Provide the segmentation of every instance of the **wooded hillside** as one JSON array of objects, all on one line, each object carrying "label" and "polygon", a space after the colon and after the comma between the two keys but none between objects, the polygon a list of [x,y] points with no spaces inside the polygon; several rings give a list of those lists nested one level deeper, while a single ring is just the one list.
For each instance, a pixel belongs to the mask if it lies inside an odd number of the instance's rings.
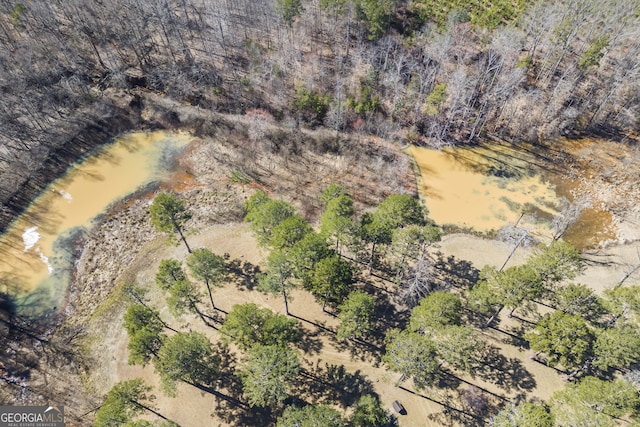
[{"label": "wooded hillside", "polygon": [[[621,135],[638,126],[640,51],[638,0],[495,1],[490,3],[468,0],[265,0],[216,1],[186,0],[89,2],[72,0],[61,2],[26,1],[19,3],[4,1],[0,3],[0,199],[3,203],[2,228],[47,182],[46,176],[38,179],[37,170],[58,171],[92,147],[127,129],[148,125],[138,113],[148,91],[207,109],[237,113],[260,109],[292,126],[320,126],[433,145],[476,142],[484,138],[539,141],[563,134],[604,132]],[[179,126],[180,118],[168,112],[166,123]]]}]

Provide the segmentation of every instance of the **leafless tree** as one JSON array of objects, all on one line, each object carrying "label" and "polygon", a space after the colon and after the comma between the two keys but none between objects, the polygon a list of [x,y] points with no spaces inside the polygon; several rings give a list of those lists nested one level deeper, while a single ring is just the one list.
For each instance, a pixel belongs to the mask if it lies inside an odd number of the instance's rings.
[{"label": "leafless tree", "polygon": [[565,234],[570,227],[578,221],[584,210],[590,208],[592,205],[592,200],[588,195],[581,198],[576,198],[570,202],[566,197],[562,197],[559,203],[560,211],[552,218],[551,226],[553,233],[553,240],[558,240]]},{"label": "leafless tree", "polygon": [[401,302],[410,308],[415,307],[420,301],[423,298],[432,292],[438,290],[443,289],[442,283],[437,280],[437,275],[433,258],[426,251],[422,251],[416,260],[404,270],[399,278],[399,291],[398,296]]}]

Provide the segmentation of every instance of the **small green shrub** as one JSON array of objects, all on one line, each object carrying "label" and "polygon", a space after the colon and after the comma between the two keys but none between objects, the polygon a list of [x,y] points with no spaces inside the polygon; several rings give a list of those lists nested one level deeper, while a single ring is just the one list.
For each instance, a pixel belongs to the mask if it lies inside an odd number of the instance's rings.
[{"label": "small green shrub", "polygon": [[20,18],[24,13],[27,9],[25,5],[21,3],[17,3],[14,7],[12,12],[11,13],[12,22],[14,26],[16,26],[20,24]]},{"label": "small green shrub", "polygon": [[584,71],[591,66],[598,65],[601,59],[604,55],[604,49],[608,48],[609,42],[609,37],[605,35],[605,36],[595,39],[587,50],[582,56],[580,60],[578,65],[580,69]]},{"label": "small green shrub", "polygon": [[447,89],[447,83],[442,83],[436,85],[431,93],[427,97],[424,107],[424,112],[427,114],[434,115],[439,113],[442,105],[446,99],[447,95],[446,91]]},{"label": "small green shrub", "polygon": [[358,114],[363,117],[369,113],[378,111],[380,108],[380,100],[379,95],[375,92],[375,88],[377,80],[377,73],[373,71],[368,75],[360,80],[359,94],[355,97],[348,97],[347,101],[347,105],[351,108]]},{"label": "small green shrub", "polygon": [[522,13],[525,9],[527,4],[524,0],[493,0],[490,2],[478,0],[412,0],[410,4],[410,11],[416,15],[424,22],[432,21],[437,23],[441,27],[447,25],[456,25],[461,23],[470,22],[474,25],[491,29],[503,24],[505,24],[515,21]]},{"label": "small green shrub", "polygon": [[331,99],[329,95],[321,95],[318,93],[299,86],[296,92],[296,97],[294,101],[294,106],[296,111],[304,122],[311,126],[317,126],[323,122],[328,110]]},{"label": "small green shrub", "polygon": [[230,177],[230,180],[237,183],[243,184],[247,184],[251,182],[251,178],[245,173],[241,171],[233,171]]},{"label": "small green shrub", "polygon": [[516,63],[516,67],[521,68],[530,69],[533,65],[533,59],[529,54],[521,59]]}]

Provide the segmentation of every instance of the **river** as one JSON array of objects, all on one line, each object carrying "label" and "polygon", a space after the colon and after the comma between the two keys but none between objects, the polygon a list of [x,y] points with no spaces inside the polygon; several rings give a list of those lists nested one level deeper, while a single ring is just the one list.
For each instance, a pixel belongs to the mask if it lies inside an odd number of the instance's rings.
[{"label": "river", "polygon": [[13,222],[5,234],[0,237],[0,252],[2,259],[0,266],[0,291],[15,295],[20,310],[35,310],[59,307],[63,301],[70,278],[72,257],[69,243],[73,237],[90,229],[93,221],[111,205],[144,186],[167,177],[176,157],[191,139],[185,134],[171,134],[163,132],[133,133],[122,136],[68,169],[65,175],[51,183],[40,196],[35,199],[24,213]]}]

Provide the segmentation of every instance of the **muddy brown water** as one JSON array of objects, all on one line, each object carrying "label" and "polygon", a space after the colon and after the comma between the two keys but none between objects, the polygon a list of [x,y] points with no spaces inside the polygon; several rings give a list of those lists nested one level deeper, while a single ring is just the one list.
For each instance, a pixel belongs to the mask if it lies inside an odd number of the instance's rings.
[{"label": "muddy brown water", "polygon": [[[419,170],[419,190],[426,203],[430,218],[440,225],[448,224],[481,232],[495,231],[509,224],[514,224],[527,229],[540,241],[549,241],[552,236],[550,221],[558,212],[561,197],[571,198],[571,192],[578,184],[559,170],[546,170],[533,154],[504,145],[466,147],[449,147],[439,150],[411,146],[410,151]],[[592,208],[584,211],[578,221],[565,233],[564,238],[581,249],[596,247],[600,242],[615,238],[610,214],[597,208]]]},{"label": "muddy brown water", "polygon": [[0,290],[18,296],[18,306],[23,309],[43,309],[59,306],[63,299],[70,275],[71,250],[68,243],[73,236],[90,228],[93,220],[114,203],[143,186],[163,178],[171,168],[176,155],[186,146],[190,139],[187,134],[171,134],[163,132],[133,133],[122,136],[81,162],[69,168],[65,175],[51,183],[20,217],[15,220],[5,234],[0,237]]}]

